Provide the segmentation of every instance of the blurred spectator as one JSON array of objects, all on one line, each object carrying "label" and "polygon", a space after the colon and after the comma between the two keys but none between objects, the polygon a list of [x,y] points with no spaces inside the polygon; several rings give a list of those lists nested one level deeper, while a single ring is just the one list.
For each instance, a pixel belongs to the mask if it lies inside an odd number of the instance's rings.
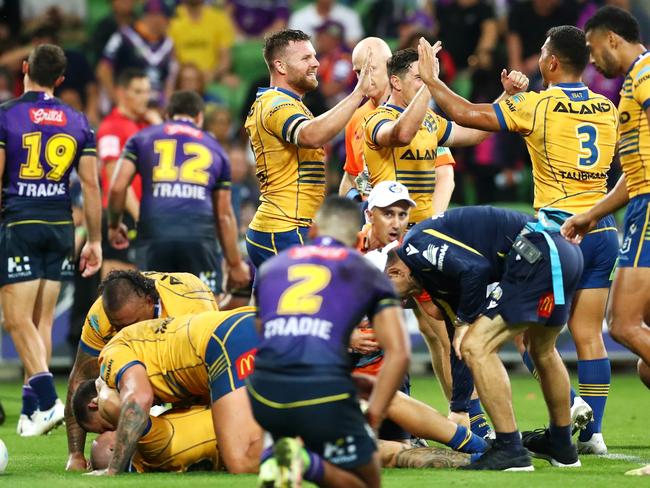
[{"label": "blurred spectator", "polygon": [[[437,55],[440,70],[439,77],[445,84],[451,84],[455,77],[457,70],[454,61],[448,51],[444,50],[444,45]],[[433,45],[437,40],[428,32],[419,31],[411,34],[409,38],[407,38],[404,44],[400,44],[398,49],[403,49],[410,48],[417,49],[421,37],[426,38]]]},{"label": "blurred spectator", "polygon": [[451,55],[458,69],[463,70],[468,67],[470,57],[482,52],[492,52],[496,47],[498,39],[498,27],[493,8],[485,0],[456,0],[450,3],[439,5],[436,10],[436,17],[439,27],[439,38],[442,42],[444,47]]},{"label": "blurred spectator", "polygon": [[13,91],[14,85],[14,80],[11,71],[4,67],[0,67],[0,103],[3,103],[15,97]]},{"label": "blurred spectator", "polygon": [[354,46],[364,35],[359,15],[356,11],[346,6],[337,4],[335,0],[317,0],[294,12],[289,19],[289,28],[302,30],[307,34],[314,37],[317,28],[329,19],[341,23],[344,27],[345,42],[350,47]]},{"label": "blurred spectator", "polygon": [[[391,39],[400,38],[402,41],[408,37],[416,30],[420,30],[433,31],[433,22],[429,12],[425,8],[427,3],[420,0],[376,0],[371,2],[367,12],[363,17],[362,22],[367,36],[373,36],[385,39]],[[409,25],[413,31],[401,33],[399,28]],[[427,25],[422,26],[422,16],[428,19]]]},{"label": "blurred spectator", "polygon": [[319,77],[319,84],[318,88],[326,99],[326,103],[329,109],[335,105],[352,91],[356,83],[356,75],[353,70],[350,51],[344,43],[344,28],[342,24],[333,20],[328,20],[316,29],[315,46],[320,64],[318,71]]},{"label": "blurred spectator", "polygon": [[44,23],[60,23],[67,29],[74,27],[78,28],[82,27],[87,15],[87,0],[20,0],[20,11],[23,28],[27,31],[33,30]]},{"label": "blurred spectator", "polygon": [[540,49],[545,41],[547,32],[551,27],[561,25],[575,25],[579,11],[573,0],[528,0],[523,2],[519,2],[512,4],[508,19],[507,45],[510,68],[522,72],[531,78],[531,86],[539,71],[538,64]]},{"label": "blurred spectator", "polygon": [[170,12],[167,6],[160,0],[147,0],[145,4],[143,14],[140,20],[134,27],[124,26],[109,39],[97,68],[96,73],[101,86],[112,103],[116,102],[115,87],[115,81],[126,68],[139,68],[145,70],[152,87],[152,101],[161,106],[171,93],[174,84],[177,68],[173,53],[173,42],[167,34]]},{"label": "blurred spectator", "polygon": [[234,26],[227,13],[210,5],[206,5],[203,0],[186,0],[177,7],[175,15],[170,24],[169,35],[173,41],[176,58],[181,63],[193,63],[202,71],[207,82],[216,81],[229,81],[232,85],[235,81],[230,73],[231,65],[231,50],[234,39]]},{"label": "blurred spectator", "polygon": [[[401,46],[407,46],[411,47],[411,42],[415,33],[424,33],[425,37],[432,37],[435,25],[431,16],[422,11],[416,11],[400,21],[397,28],[398,36],[398,43],[399,49],[404,48]],[[417,43],[415,46],[417,50]]]},{"label": "blurred spectator", "polygon": [[193,91],[200,94],[206,104],[222,104],[223,100],[207,92],[204,74],[194,63],[186,63],[181,65],[179,69],[175,87],[175,91]]},{"label": "blurred spectator", "polygon": [[88,47],[92,56],[92,62],[95,64],[100,60],[106,45],[113,34],[123,27],[131,26],[135,19],[135,10],[136,0],[110,0],[112,12],[98,22],[96,26],[94,27],[88,42]]},{"label": "blurred spectator", "polygon": [[[91,124],[95,126],[99,123],[98,102],[98,89],[92,69],[83,53],[74,49],[64,49],[67,60],[63,83],[55,89],[55,95],[75,109],[85,113]],[[22,78],[21,74],[22,62],[26,60],[33,48],[41,44],[60,44],[58,33],[56,26],[47,24],[39,27],[31,34],[30,42],[23,46],[16,47],[0,56],[0,65],[7,69],[18,80],[19,90],[22,93]]]},{"label": "blurred spectator", "polygon": [[206,107],[204,118],[204,124],[203,129],[213,135],[224,148],[227,150],[232,143],[233,135],[232,118],[230,112],[226,107],[218,105],[210,105]]},{"label": "blurred spectator", "polygon": [[9,38],[17,39],[21,32],[22,27],[20,15],[20,6],[19,2],[11,0],[2,0],[0,3],[0,25],[3,32],[0,35],[0,49],[2,49],[2,43]]},{"label": "blurred spectator", "polygon": [[263,37],[268,33],[284,29],[286,27],[290,11],[289,4],[289,0],[228,0],[227,7],[236,26],[239,32],[242,37],[255,38]]},{"label": "blurred spectator", "polygon": [[234,209],[238,224],[241,224],[242,217],[241,210],[242,206],[246,203],[256,203],[259,196],[258,185],[256,180],[252,178],[253,174],[252,170],[253,166],[252,162],[248,159],[248,154],[242,146],[234,145],[228,149],[228,155],[231,166],[231,175],[232,185],[231,190],[233,209]]}]

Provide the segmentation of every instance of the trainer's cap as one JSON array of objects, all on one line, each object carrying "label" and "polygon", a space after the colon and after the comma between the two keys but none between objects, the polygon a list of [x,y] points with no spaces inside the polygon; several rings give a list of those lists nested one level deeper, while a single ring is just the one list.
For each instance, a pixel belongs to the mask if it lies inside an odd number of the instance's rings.
[{"label": "trainer's cap", "polygon": [[408,190],[403,184],[395,181],[384,181],[374,186],[368,197],[368,210],[371,210],[376,207],[382,208],[390,206],[399,201],[406,201],[411,207],[415,207],[416,203],[410,198]]}]

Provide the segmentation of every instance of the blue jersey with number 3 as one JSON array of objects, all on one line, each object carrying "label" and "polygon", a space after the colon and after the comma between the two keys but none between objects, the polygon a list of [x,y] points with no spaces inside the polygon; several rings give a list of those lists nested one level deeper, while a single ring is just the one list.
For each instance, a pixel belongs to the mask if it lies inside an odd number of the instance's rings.
[{"label": "blue jersey with number 3", "polygon": [[256,292],[259,315],[263,325],[262,338],[256,357],[256,369],[269,370],[297,374],[312,372],[328,372],[334,374],[348,374],[352,366],[348,348],[350,334],[365,315],[371,318],[384,308],[399,305],[392,285],[388,278],[354,250],[345,247],[330,238],[318,238],[312,245],[294,247],[270,259],[261,267]]},{"label": "blue jersey with number 3", "polygon": [[2,179],[2,190],[3,220],[30,219],[48,220],[69,219],[71,212],[71,201],[69,191],[70,173],[77,165],[82,155],[95,155],[95,136],[84,115],[43,92],[28,92],[19,98],[0,105],[0,146],[5,152],[5,167]]}]

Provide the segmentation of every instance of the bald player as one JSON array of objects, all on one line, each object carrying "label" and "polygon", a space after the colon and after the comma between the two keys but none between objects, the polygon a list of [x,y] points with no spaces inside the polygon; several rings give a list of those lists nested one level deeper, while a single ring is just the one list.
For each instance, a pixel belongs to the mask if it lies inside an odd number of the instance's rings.
[{"label": "bald player", "polygon": [[[362,122],[367,115],[385,102],[390,95],[390,85],[387,70],[387,62],[392,55],[390,48],[384,40],[376,37],[369,37],[360,41],[353,50],[352,57],[353,67],[358,76],[367,60],[369,49],[372,53],[372,60],[371,67],[373,71],[371,86],[367,93],[367,100],[357,109],[345,128],[345,136],[346,158],[343,176],[340,185],[339,192],[340,196],[356,197],[360,191],[365,191],[354,181],[364,170],[363,150],[364,140]],[[453,189],[453,169],[450,165],[446,170],[440,172],[438,180],[442,187]],[[448,148],[441,147],[438,151],[438,161],[440,166],[454,164],[454,160]],[[451,195],[450,190],[446,196],[447,204]],[[441,196],[441,201],[445,201],[445,196]],[[450,179],[452,184],[447,184]]]}]

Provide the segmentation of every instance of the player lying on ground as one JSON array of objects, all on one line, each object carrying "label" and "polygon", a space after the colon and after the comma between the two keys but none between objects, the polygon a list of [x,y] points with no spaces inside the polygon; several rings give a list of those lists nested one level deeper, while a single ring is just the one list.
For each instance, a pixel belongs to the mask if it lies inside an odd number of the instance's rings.
[{"label": "player lying on ground", "polygon": [[99,374],[98,356],[103,348],[118,331],[127,326],[144,320],[219,310],[210,289],[197,277],[188,273],[169,273],[141,272],[133,271],[115,271],[109,274],[99,287],[100,296],[91,307],[83,324],[81,338],[72,370],[69,378],[65,417],[69,454],[66,469],[86,471],[87,463],[84,455],[85,433],[76,423],[72,410],[72,395],[84,380],[95,379]]},{"label": "player lying on ground", "polygon": [[262,444],[262,430],[253,418],[242,382],[254,368],[254,355],[259,339],[255,326],[254,308],[245,307],[227,312],[206,312],[197,315],[144,321],[121,330],[102,351],[99,359],[101,376],[110,388],[116,388],[120,394],[120,414],[117,426],[115,447],[108,469],[94,472],[99,475],[114,475],[124,471],[148,422],[149,413],[154,397],[165,403],[211,405],[214,431],[219,442],[222,459],[227,470],[232,473],[257,472]]},{"label": "player lying on ground", "polygon": [[[187,408],[174,408],[156,416],[150,415],[144,432],[137,442],[136,450],[129,463],[129,471],[145,472],[158,471],[176,471],[180,472],[199,469],[216,470],[221,469],[210,409],[204,405],[198,405]],[[96,381],[102,385],[98,394],[95,380],[88,380],[81,384],[73,397],[73,409],[78,425],[88,432],[102,434],[93,443],[91,454],[91,469],[107,469],[115,447],[116,439],[115,431],[119,420],[120,410],[120,396],[117,391],[109,387],[101,380]]]},{"label": "player lying on ground", "polygon": [[[435,303],[455,322],[454,349],[468,363],[480,397],[495,427],[496,441],[484,455],[464,469],[517,470],[534,470],[528,451],[523,447],[513,413],[509,377],[497,354],[501,346],[525,330],[529,331],[531,355],[539,373],[541,386],[550,412],[550,428],[543,434],[532,433],[524,438],[524,446],[534,454],[549,460],[556,466],[579,466],[580,462],[571,438],[568,374],[555,348],[555,341],[567,319],[575,289],[582,271],[582,256],[578,247],[567,243],[559,234],[559,224],[565,216],[542,209],[539,222],[524,214],[488,207],[467,207],[448,211],[438,217],[414,226],[397,252],[390,252],[386,270],[403,298],[427,290]],[[485,298],[487,285],[500,282],[489,298]]]}]

